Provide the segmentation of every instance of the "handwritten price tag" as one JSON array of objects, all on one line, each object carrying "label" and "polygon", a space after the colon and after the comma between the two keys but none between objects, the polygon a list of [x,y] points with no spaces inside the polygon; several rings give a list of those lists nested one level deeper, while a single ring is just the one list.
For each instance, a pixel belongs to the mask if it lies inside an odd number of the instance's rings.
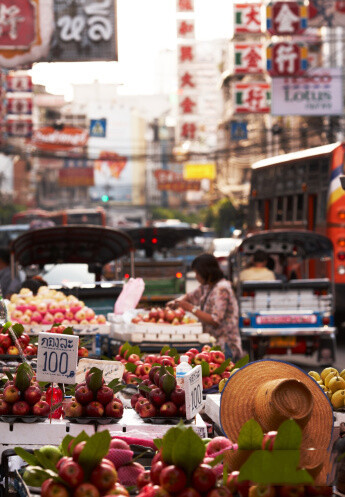
[{"label": "handwritten price tag", "polygon": [[76,376],[79,336],[63,335],[41,332],[38,336],[37,371],[37,381],[45,381],[59,383],[72,384],[76,383]]},{"label": "handwritten price tag", "polygon": [[103,378],[107,384],[112,380],[117,378],[121,379],[123,375],[125,369],[124,364],[118,361],[111,361],[92,359],[84,358],[79,360],[77,371],[76,382],[79,383],[83,382],[85,379],[85,372],[93,367],[97,367],[99,369],[103,371]]},{"label": "handwritten price tag", "polygon": [[200,364],[194,368],[184,375],[184,384],[186,404],[186,418],[189,419],[193,418],[203,407],[202,384],[202,370]]}]

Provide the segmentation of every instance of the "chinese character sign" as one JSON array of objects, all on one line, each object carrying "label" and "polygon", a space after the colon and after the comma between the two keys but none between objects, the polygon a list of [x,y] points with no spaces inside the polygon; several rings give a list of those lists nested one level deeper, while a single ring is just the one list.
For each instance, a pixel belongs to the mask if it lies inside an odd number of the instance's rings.
[{"label": "chinese character sign", "polygon": [[308,50],[306,45],[283,42],[282,43],[272,44],[267,47],[267,70],[271,76],[278,76],[301,75],[308,69]]},{"label": "chinese character sign", "polygon": [[263,47],[261,44],[247,43],[234,43],[234,73],[237,74],[258,73],[262,73],[264,68],[263,59]]},{"label": "chinese character sign", "polygon": [[249,4],[234,4],[234,33],[261,33],[261,4]]},{"label": "chinese character sign", "polygon": [[55,34],[55,39],[51,49],[50,60],[63,61],[104,60],[108,60],[117,61],[116,27],[115,4],[113,0],[102,0],[101,2],[93,0],[85,0],[81,2],[66,3],[66,0],[55,0],[54,4],[56,29]]},{"label": "chinese character sign", "polygon": [[36,39],[38,29],[37,24],[36,7],[35,3],[29,0],[1,0],[0,7],[0,50],[10,50],[27,49],[33,44]]},{"label": "chinese character sign", "polygon": [[194,0],[176,0],[176,11],[179,12],[189,12],[193,13],[194,11]]},{"label": "chinese character sign", "polygon": [[234,85],[234,109],[235,113],[270,113],[270,86],[268,83],[258,82],[244,83],[236,82]]},{"label": "chinese character sign", "polygon": [[293,35],[302,33],[308,26],[308,8],[298,2],[278,2],[274,3],[270,3],[266,8],[266,13],[267,31],[272,34],[281,35]]}]

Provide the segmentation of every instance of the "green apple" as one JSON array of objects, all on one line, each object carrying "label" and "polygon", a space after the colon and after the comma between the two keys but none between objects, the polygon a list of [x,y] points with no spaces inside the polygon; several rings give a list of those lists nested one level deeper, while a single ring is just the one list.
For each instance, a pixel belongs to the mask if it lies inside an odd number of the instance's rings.
[{"label": "green apple", "polygon": [[39,449],[40,454],[41,454],[55,466],[57,462],[61,459],[63,455],[57,447],[51,445],[47,445],[42,447]]},{"label": "green apple", "polygon": [[30,466],[29,464],[25,470],[23,476],[24,481],[29,485],[35,487],[41,487],[42,483],[49,477],[46,470],[39,466]]}]

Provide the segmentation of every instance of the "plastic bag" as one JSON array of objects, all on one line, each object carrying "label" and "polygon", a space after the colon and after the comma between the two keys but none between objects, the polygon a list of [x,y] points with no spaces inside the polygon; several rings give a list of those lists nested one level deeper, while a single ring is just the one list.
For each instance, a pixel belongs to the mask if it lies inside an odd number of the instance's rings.
[{"label": "plastic bag", "polygon": [[143,293],[145,288],[145,284],[143,278],[130,278],[128,282],[124,284],[124,286],[120,294],[115,303],[114,308],[114,314],[122,314],[126,311],[130,310],[135,309]]}]

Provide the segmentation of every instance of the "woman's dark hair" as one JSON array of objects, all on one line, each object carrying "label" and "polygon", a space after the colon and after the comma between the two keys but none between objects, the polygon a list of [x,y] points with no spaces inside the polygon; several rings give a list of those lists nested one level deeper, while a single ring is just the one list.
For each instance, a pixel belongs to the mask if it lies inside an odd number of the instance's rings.
[{"label": "woman's dark hair", "polygon": [[194,259],[191,266],[192,270],[196,271],[205,281],[207,283],[216,283],[224,277],[223,273],[219,266],[217,259],[213,255],[204,253],[206,254],[202,254]]}]

